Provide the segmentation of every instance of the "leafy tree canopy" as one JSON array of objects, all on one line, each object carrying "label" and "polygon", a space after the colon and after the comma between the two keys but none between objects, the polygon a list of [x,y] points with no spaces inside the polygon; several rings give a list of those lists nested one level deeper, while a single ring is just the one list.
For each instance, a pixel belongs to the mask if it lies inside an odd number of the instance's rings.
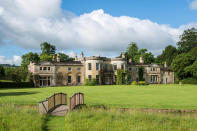
[{"label": "leafy tree canopy", "polygon": [[45,54],[50,55],[51,54],[55,54],[56,50],[56,47],[53,45],[49,43],[45,42],[40,44],[41,50],[41,54]]},{"label": "leafy tree canopy", "polygon": [[30,61],[34,62],[38,62],[40,59],[38,54],[36,53],[29,52],[29,53],[23,55],[22,58],[21,66],[25,68],[27,68],[28,64],[29,66]]},{"label": "leafy tree canopy", "polygon": [[144,63],[149,64],[153,63],[155,60],[154,55],[150,52],[147,53],[147,49],[141,49],[136,53],[138,54],[134,56],[134,62],[138,63],[140,58],[140,56],[142,56],[144,60]]},{"label": "leafy tree canopy", "polygon": [[46,54],[41,54],[40,57],[40,61],[52,61],[53,55],[51,53],[50,55]]},{"label": "leafy tree canopy", "polygon": [[60,57],[60,61],[63,61],[61,62],[66,61],[74,60],[74,58],[70,57],[67,55],[63,53],[58,53]]},{"label": "leafy tree canopy", "polygon": [[160,63],[164,64],[162,63],[167,62],[168,65],[171,65],[172,61],[177,55],[177,51],[176,47],[172,46],[173,45],[169,45],[164,49],[166,50],[163,50],[162,54],[157,57],[157,59]]},{"label": "leafy tree canopy", "polygon": [[184,32],[180,37],[180,41],[178,42],[177,43],[179,53],[188,53],[192,48],[197,47],[197,30],[194,28],[190,28],[192,29],[185,30]]},{"label": "leafy tree canopy", "polygon": [[0,78],[5,76],[5,72],[4,67],[0,65]]},{"label": "leafy tree canopy", "polygon": [[191,72],[188,72],[188,68],[186,71],[185,67],[186,69],[188,65],[189,66],[192,65],[195,60],[195,57],[188,53],[184,53],[184,54],[177,55],[176,57],[172,62],[171,67],[175,73],[177,75],[178,79],[182,79],[186,78],[191,77]]},{"label": "leafy tree canopy", "polygon": [[130,58],[134,59],[135,55],[137,55],[138,50],[138,46],[137,45],[135,42],[133,42],[129,44],[126,51],[127,58],[130,59]]}]

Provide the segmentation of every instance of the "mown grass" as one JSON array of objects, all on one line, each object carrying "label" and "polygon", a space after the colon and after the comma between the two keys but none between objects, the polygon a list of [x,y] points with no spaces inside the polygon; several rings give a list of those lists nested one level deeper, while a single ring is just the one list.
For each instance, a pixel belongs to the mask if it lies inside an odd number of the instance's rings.
[{"label": "mown grass", "polygon": [[176,85],[156,85],[140,86],[126,85],[118,86],[120,85],[111,86],[113,85],[105,86],[78,86],[58,87],[36,88],[24,88],[12,89],[0,88],[0,103],[12,103],[20,105],[23,104],[32,104],[34,105],[52,95],[52,94],[61,92],[66,93],[70,96],[74,93],[79,92],[83,92],[85,95],[85,102],[88,106],[103,105],[107,107],[140,108],[150,108],[173,109],[197,109],[197,102],[196,104],[197,96],[196,94],[197,90],[197,85],[184,85],[182,86],[174,84]]},{"label": "mown grass", "polygon": [[5,105],[0,105],[0,131],[41,131],[45,129],[45,120],[46,116],[44,115],[40,115],[36,110],[36,109],[31,106],[27,106],[19,107],[15,106],[12,104],[3,104]]},{"label": "mown grass", "polygon": [[195,131],[197,128],[197,114],[192,114],[186,113],[188,114],[172,113],[159,113],[151,112],[129,111],[123,111],[116,109],[109,109],[107,110],[103,109],[89,108],[85,108],[81,110],[76,110],[66,115],[65,120],[65,126],[66,130],[71,131],[125,131],[131,131],[129,130],[138,131]]}]

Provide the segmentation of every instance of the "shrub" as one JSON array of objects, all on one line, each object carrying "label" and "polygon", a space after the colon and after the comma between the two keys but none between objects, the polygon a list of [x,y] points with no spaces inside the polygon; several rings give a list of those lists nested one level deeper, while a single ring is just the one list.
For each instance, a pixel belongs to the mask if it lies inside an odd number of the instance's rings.
[{"label": "shrub", "polygon": [[139,80],[138,85],[147,85],[146,81],[140,81]]},{"label": "shrub", "polygon": [[137,85],[137,82],[136,81],[132,81],[131,84],[132,85]]},{"label": "shrub", "polygon": [[34,84],[31,82],[18,82],[20,83],[16,82],[0,82],[0,88],[21,88],[25,87],[23,88],[30,87],[34,87]]},{"label": "shrub", "polygon": [[142,81],[136,82],[137,81],[132,81],[131,85],[147,85],[146,81]]},{"label": "shrub", "polygon": [[184,84],[197,84],[197,79],[191,78],[186,78],[188,79],[184,79],[179,82],[182,82]]},{"label": "shrub", "polygon": [[95,86],[96,84],[96,79],[94,78],[90,81],[89,82],[87,78],[86,77],[84,85],[87,86]]}]

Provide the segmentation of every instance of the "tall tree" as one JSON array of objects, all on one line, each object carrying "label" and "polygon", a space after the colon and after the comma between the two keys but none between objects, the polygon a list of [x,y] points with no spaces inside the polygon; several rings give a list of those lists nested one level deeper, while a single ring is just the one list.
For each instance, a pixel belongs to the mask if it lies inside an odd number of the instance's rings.
[{"label": "tall tree", "polygon": [[189,52],[189,54],[191,54],[193,56],[197,57],[197,47],[192,48]]},{"label": "tall tree", "polygon": [[51,54],[41,54],[40,57],[40,61],[52,61],[53,55]]},{"label": "tall tree", "polygon": [[45,42],[40,44],[41,50],[41,54],[46,54],[50,55],[51,54],[55,54],[56,50],[56,49],[55,45],[50,44],[50,43]]},{"label": "tall tree", "polygon": [[126,53],[128,60],[130,58],[134,59],[135,55],[137,55],[138,49],[138,47],[136,43],[134,42],[133,42],[129,44],[127,48]]},{"label": "tall tree", "polygon": [[60,61],[63,61],[61,62],[66,61],[74,60],[74,58],[70,57],[66,54],[62,53],[58,53],[60,57]]},{"label": "tall tree", "polygon": [[4,67],[0,65],[0,78],[1,78],[5,76],[5,72]]},{"label": "tall tree", "polygon": [[21,66],[25,68],[26,70],[27,68],[28,64],[29,66],[30,61],[34,62],[38,62],[40,59],[38,54],[36,53],[29,52],[29,53],[23,55],[22,58]]},{"label": "tall tree", "polygon": [[185,30],[184,32],[180,37],[180,41],[178,42],[177,43],[179,53],[188,53],[192,48],[197,47],[197,30],[194,28],[190,28],[192,29]]},{"label": "tall tree", "polygon": [[134,62],[138,63],[140,58],[140,56],[142,56],[144,60],[144,63],[149,64],[153,63],[155,60],[154,55],[150,52],[147,53],[147,49],[140,49],[134,57]]},{"label": "tall tree", "polygon": [[172,46],[173,45],[169,45],[164,49],[166,50],[163,50],[162,54],[157,57],[157,59],[160,63],[164,64],[162,63],[167,62],[168,65],[171,65],[172,61],[177,55],[177,51],[176,47]]},{"label": "tall tree", "polygon": [[193,77],[197,78],[197,57],[196,59],[192,65],[186,67],[184,70],[186,73],[191,75],[191,77]]},{"label": "tall tree", "polygon": [[182,54],[176,56],[176,57],[172,62],[171,67],[179,79],[183,79],[186,78],[191,77],[191,72],[188,72],[188,70],[186,71],[187,66],[188,66],[192,65],[195,60],[195,57],[188,53],[184,53]]}]

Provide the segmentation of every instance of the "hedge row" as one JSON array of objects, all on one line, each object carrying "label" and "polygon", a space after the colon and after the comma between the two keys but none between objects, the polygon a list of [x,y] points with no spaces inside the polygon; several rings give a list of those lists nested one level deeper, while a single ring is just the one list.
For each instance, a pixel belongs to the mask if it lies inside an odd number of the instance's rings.
[{"label": "hedge row", "polygon": [[31,82],[22,82],[18,83],[14,82],[0,82],[0,88],[21,88],[30,87],[34,87],[34,84]]},{"label": "hedge row", "polygon": [[191,78],[186,78],[188,79],[184,79],[179,82],[182,82],[184,84],[197,84],[197,79]]}]

